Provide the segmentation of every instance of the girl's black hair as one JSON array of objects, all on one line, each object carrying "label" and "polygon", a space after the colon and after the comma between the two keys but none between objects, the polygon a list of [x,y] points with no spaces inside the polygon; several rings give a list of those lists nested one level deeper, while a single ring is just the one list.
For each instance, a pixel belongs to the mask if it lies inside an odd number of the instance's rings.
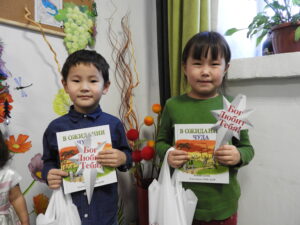
[{"label": "girl's black hair", "polygon": [[68,74],[71,67],[77,65],[81,63],[86,64],[93,64],[102,74],[104,81],[106,84],[109,80],[109,65],[106,61],[105,58],[95,51],[93,50],[78,50],[68,56],[63,66],[62,71],[63,81],[67,81]]},{"label": "girl's black hair", "polygon": [[[230,61],[231,57],[231,51],[229,46],[227,42],[223,36],[217,32],[209,31],[211,32],[205,31],[207,32],[202,32],[198,33],[191,38],[187,43],[184,48],[182,55],[182,64],[185,65],[189,56],[190,56],[194,59],[199,59],[199,61],[202,57],[206,58],[208,55],[210,49],[210,53],[213,60],[217,60],[219,56],[224,57],[226,66]],[[225,82],[227,79],[227,72],[224,76],[221,87],[221,91],[224,95],[225,89]]]},{"label": "girl's black hair", "polygon": [[4,167],[7,162],[10,158],[10,156],[8,148],[6,144],[5,143],[3,135],[0,129],[0,169]]}]

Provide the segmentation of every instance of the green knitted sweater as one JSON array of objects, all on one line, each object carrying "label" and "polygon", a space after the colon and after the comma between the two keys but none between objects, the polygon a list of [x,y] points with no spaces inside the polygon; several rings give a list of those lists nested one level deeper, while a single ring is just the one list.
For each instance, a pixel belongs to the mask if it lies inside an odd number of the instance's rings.
[{"label": "green knitted sweater", "polygon": [[[208,221],[215,220],[222,220],[228,218],[236,212],[238,207],[238,200],[240,196],[240,187],[237,178],[237,173],[239,168],[249,163],[254,155],[254,150],[250,143],[247,130],[242,130],[240,133],[240,140],[233,138],[231,143],[237,147],[241,156],[241,164],[229,168],[230,176],[230,183],[228,184],[191,183],[183,183],[184,188],[189,188],[195,193],[198,198],[198,201],[194,218],[198,220]],[[156,145],[156,148],[161,159],[163,159],[167,150],[174,145],[174,124],[213,124],[217,122],[214,116],[212,115],[211,110],[223,109],[223,96],[220,95],[216,97],[204,100],[194,99],[185,94],[180,96],[174,97],[167,101],[162,114],[160,128]]]}]

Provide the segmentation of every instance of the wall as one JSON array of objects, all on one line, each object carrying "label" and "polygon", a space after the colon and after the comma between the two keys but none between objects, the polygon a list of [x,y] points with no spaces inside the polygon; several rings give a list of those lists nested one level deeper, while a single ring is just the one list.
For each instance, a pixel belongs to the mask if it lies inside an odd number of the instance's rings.
[{"label": "wall", "polygon": [[[239,215],[239,225],[280,225],[284,224],[289,225],[298,225],[300,221],[298,210],[300,206],[299,175],[299,160],[300,155],[298,142],[299,138],[299,134],[298,127],[300,123],[300,77],[252,79],[234,80],[229,82],[229,93],[234,96],[239,93],[247,95],[247,108],[255,109],[254,113],[249,117],[254,126],[249,132],[252,143],[255,149],[255,156],[252,162],[247,166],[241,169],[239,174],[242,190],[242,195],[240,200]],[[253,70],[269,68],[272,70],[271,65],[266,65],[258,68],[256,64],[252,64]],[[289,64],[292,69],[292,64]]]},{"label": "wall", "polygon": [[[12,73],[13,77],[9,78],[10,92],[14,100],[10,123],[8,126],[1,124],[1,129],[10,135],[25,134],[29,135],[29,140],[32,144],[32,148],[28,152],[15,155],[13,159],[12,165],[22,176],[21,189],[24,190],[29,186],[32,181],[29,170],[27,168],[30,159],[38,153],[42,153],[42,136],[45,129],[50,121],[58,116],[54,112],[52,106],[52,102],[57,91],[62,87],[60,83],[60,76],[57,70],[57,66],[54,61],[52,53],[42,38],[40,33],[29,30],[11,26],[0,24],[0,37],[4,43],[4,53],[2,59],[6,62],[6,66]],[[97,25],[97,35],[95,49],[103,55],[108,61],[111,67],[110,76],[112,83],[109,93],[101,99],[101,105],[104,111],[118,116],[118,109],[120,102],[120,98],[119,91],[114,84],[114,65],[111,55],[111,49],[108,39],[108,20],[114,12],[112,23],[114,31],[121,37],[121,31],[120,20],[128,11],[129,15],[129,24],[132,34],[132,39],[137,65],[137,70],[139,74],[141,83],[134,91],[135,101],[140,119],[151,112],[151,104],[159,101],[158,90],[158,82],[156,38],[156,10],[155,1],[143,0],[97,0],[97,7],[98,12]],[[127,201],[125,209],[126,219],[127,223],[136,219],[136,207],[134,186],[133,181],[129,173],[119,175],[119,179],[124,188],[122,189],[128,194],[121,193],[121,196],[126,197],[133,200]],[[57,53],[59,62],[62,65],[67,55],[62,38],[55,36],[47,35],[47,38]],[[41,183],[36,183],[25,197],[30,213],[33,209],[33,203],[32,198],[39,193],[43,193],[49,196],[51,194],[46,185]],[[21,76],[24,85],[33,83],[31,87],[24,89],[29,97],[21,97],[20,92],[14,89],[16,86],[12,78]],[[35,213],[31,214],[31,224],[35,224]]]}]

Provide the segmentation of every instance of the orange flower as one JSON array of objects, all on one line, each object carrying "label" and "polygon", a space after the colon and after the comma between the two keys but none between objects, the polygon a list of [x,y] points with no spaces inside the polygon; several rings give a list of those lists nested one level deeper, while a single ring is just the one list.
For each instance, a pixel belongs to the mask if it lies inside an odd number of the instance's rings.
[{"label": "orange flower", "polygon": [[5,102],[6,99],[8,103],[12,103],[13,101],[12,97],[9,93],[5,92],[3,93],[1,93],[0,96],[0,102],[3,103]]},{"label": "orange flower", "polygon": [[152,147],[152,149],[155,145],[155,141],[153,140],[149,140],[148,142],[147,140],[147,145],[148,147]]},{"label": "orange flower", "polygon": [[[0,101],[0,123],[4,122],[5,118],[5,106],[3,102],[2,104],[0,99]],[[13,107],[11,107],[13,106],[9,104],[7,108],[9,112],[11,111]]]},{"label": "orange flower", "polygon": [[34,210],[37,215],[41,213],[45,214],[49,201],[49,199],[46,195],[42,194],[39,194],[33,197],[34,209]]},{"label": "orange flower", "polygon": [[152,106],[152,110],[154,113],[158,113],[157,114],[161,112],[161,108],[162,109],[160,104],[153,104]]},{"label": "orange flower", "polygon": [[146,116],[144,119],[144,124],[148,126],[151,126],[154,122],[154,120],[152,116]]},{"label": "orange flower", "polygon": [[29,136],[27,135],[19,134],[19,135],[16,142],[15,139],[15,138],[12,134],[6,142],[5,142],[8,147],[9,150],[15,153],[23,153],[29,150],[32,146],[31,141],[27,142],[25,141],[27,140]]}]

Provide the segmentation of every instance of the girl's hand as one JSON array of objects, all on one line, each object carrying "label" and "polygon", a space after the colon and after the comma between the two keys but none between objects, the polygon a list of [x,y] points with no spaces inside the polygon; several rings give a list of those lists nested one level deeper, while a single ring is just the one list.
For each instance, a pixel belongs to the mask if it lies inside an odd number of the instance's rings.
[{"label": "girl's hand", "polygon": [[61,185],[62,181],[62,177],[67,176],[68,176],[68,173],[59,169],[52,169],[50,170],[49,171],[47,177],[48,185],[50,189],[58,189]]},{"label": "girl's hand", "polygon": [[169,152],[167,160],[169,165],[174,168],[179,168],[185,164],[189,159],[188,154],[186,151],[180,150],[174,150]]},{"label": "girl's hand", "polygon": [[222,146],[216,150],[214,154],[215,159],[220,163],[224,165],[231,166],[237,165],[241,160],[240,152],[238,150],[234,145],[224,145]]},{"label": "girl's hand", "polygon": [[113,167],[116,168],[126,163],[126,154],[123,152],[117,149],[113,149],[113,148],[111,149],[104,150],[100,152],[99,152],[97,156],[96,157],[97,162],[101,164],[103,166]]}]

